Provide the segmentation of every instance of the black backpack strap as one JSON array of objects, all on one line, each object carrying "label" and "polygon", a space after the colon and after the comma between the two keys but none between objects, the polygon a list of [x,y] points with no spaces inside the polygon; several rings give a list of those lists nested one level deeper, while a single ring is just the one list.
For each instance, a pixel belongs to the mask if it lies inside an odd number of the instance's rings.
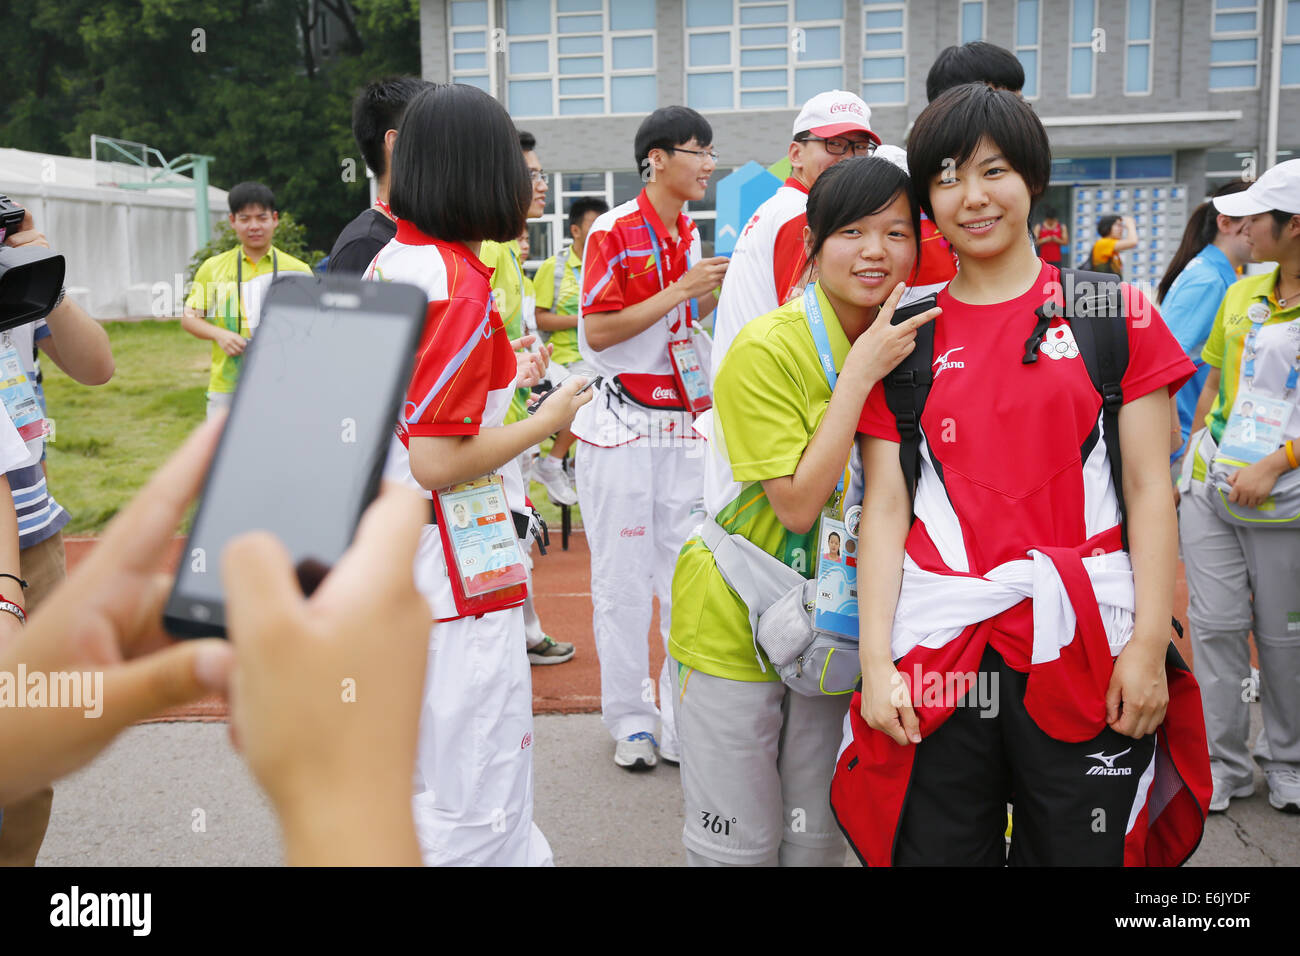
[{"label": "black backpack strap", "polygon": [[[887,405],[893,414],[900,437],[899,459],[910,496],[914,499],[919,477],[920,457],[921,417],[933,380],[934,321],[920,325],[917,331],[914,349],[884,378],[884,392]],[[893,325],[909,316],[896,314],[893,319]],[[907,310],[910,315],[917,314],[917,310]],[[933,303],[927,303],[926,308],[932,307]]]},{"label": "black backpack strap", "polygon": [[1101,422],[1103,439],[1109,462],[1112,480],[1120,510],[1123,546],[1127,551],[1127,512],[1124,499],[1119,427],[1119,414],[1124,402],[1122,382],[1129,360],[1127,319],[1120,277],[1112,274],[1062,269],[1061,274],[1067,317],[1089,375],[1102,400]]}]

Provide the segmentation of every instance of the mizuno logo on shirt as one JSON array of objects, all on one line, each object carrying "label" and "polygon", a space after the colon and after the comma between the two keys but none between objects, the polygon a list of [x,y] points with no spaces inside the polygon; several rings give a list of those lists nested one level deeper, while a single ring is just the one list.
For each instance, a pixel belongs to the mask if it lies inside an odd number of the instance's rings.
[{"label": "mizuno logo on shirt", "polygon": [[948,358],[956,352],[964,349],[964,347],[954,347],[936,358],[934,361],[934,378],[936,379],[942,371],[951,368],[964,368],[964,361],[950,361]]},{"label": "mizuno logo on shirt", "polygon": [[1088,768],[1085,775],[1132,775],[1132,767],[1115,767],[1113,762],[1131,751],[1132,747],[1113,755],[1108,755],[1103,752],[1087,755],[1088,758],[1098,760],[1099,764]]}]

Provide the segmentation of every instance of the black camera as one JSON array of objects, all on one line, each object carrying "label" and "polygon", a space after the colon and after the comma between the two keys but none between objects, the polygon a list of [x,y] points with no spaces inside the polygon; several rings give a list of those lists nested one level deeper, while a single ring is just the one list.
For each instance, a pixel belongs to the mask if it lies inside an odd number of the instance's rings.
[{"label": "black camera", "polygon": [[[0,331],[31,323],[47,315],[57,303],[65,275],[65,261],[63,256],[41,247],[26,247],[16,248],[0,245]],[[13,203],[5,195],[0,195],[0,243],[8,236],[20,231],[25,214],[24,208]]]}]

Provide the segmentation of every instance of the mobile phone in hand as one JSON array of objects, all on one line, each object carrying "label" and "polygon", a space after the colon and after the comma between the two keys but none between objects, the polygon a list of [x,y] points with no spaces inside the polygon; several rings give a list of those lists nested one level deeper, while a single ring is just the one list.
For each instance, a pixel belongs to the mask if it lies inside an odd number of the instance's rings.
[{"label": "mobile phone in hand", "polygon": [[[535,413],[547,399],[557,391],[557,388],[552,388],[543,394],[535,401],[531,403],[527,406],[527,411],[530,415]],[[593,377],[581,388],[575,393],[575,397],[583,394],[599,384],[602,378],[598,375]]]},{"label": "mobile phone in hand", "polygon": [[250,341],[228,419],[216,451],[164,613],[165,628],[178,637],[225,636],[225,594],[221,578],[221,554],[230,539],[251,530],[271,531],[286,546],[307,592],[347,549],[364,508],[374,499],[416,353],[427,306],[425,293],[413,286],[330,275],[315,276],[281,275],[269,288],[256,333]]}]

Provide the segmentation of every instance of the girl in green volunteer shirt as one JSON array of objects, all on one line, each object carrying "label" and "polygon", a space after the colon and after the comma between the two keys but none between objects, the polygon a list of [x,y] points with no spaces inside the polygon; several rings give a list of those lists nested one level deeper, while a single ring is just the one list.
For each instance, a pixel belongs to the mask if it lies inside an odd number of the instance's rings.
[{"label": "girl in green volunteer shirt", "polygon": [[[1283,812],[1300,813],[1300,486],[1297,452],[1300,447],[1300,159],[1274,165],[1246,190],[1212,199],[1219,215],[1245,218],[1242,232],[1256,261],[1278,263],[1271,272],[1244,277],[1227,288],[1201,356],[1210,369],[1193,421],[1208,426],[1192,436],[1180,486],[1183,493],[1179,513],[1189,597],[1188,614],[1196,675],[1201,686],[1213,785],[1210,812],[1226,811],[1234,798],[1247,798],[1255,792],[1255,766],[1266,772],[1269,805]],[[1247,745],[1252,684],[1258,689],[1263,726],[1252,755]],[[1259,681],[1253,681],[1248,636],[1254,633]]]},{"label": "girl in green volunteer shirt", "polygon": [[[818,516],[837,499],[836,489],[852,453],[856,426],[868,392],[914,348],[916,329],[939,313],[937,308],[897,326],[889,324],[919,255],[919,206],[907,175],[887,160],[861,157],[837,165],[820,176],[808,199],[805,245],[820,279],[802,297],[748,323],[729,350],[716,379],[705,501],[709,516],[728,532],[742,536],[809,578],[816,568]],[[683,842],[694,865],[842,865],[846,851],[829,808],[828,791],[847,704],[846,697],[806,697],[787,689],[755,644],[745,604],[724,580],[703,540],[696,535],[683,547],[674,576],[671,642],[686,814]],[[818,346],[805,303],[813,303],[826,331]],[[832,387],[819,356],[826,348],[837,373]]]}]

